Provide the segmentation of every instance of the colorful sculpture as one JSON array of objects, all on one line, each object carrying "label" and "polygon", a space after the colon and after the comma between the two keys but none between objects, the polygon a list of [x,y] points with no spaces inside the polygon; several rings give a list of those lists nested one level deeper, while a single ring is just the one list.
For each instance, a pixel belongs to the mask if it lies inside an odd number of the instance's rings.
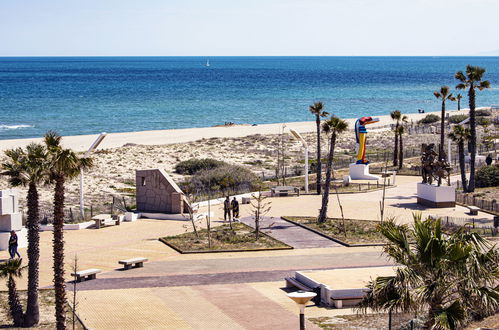
[{"label": "colorful sculpture", "polygon": [[374,118],[370,117],[362,117],[357,120],[355,124],[356,141],[357,145],[356,149],[357,153],[357,159],[356,164],[365,164],[365,165],[369,164],[369,161],[365,159],[366,150],[367,130],[365,126],[366,125],[378,122],[379,120],[378,118]]}]

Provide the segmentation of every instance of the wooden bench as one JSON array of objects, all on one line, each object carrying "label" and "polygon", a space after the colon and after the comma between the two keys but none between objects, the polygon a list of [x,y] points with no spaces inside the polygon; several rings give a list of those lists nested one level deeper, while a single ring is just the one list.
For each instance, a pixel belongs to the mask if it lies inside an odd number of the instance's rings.
[{"label": "wooden bench", "polygon": [[89,269],[85,270],[79,271],[75,273],[70,274],[74,277],[76,277],[76,281],[79,282],[81,282],[83,278],[83,280],[89,280],[96,279],[96,274],[101,273],[101,270],[99,269]]},{"label": "wooden bench", "polygon": [[95,222],[95,227],[98,229],[108,225],[120,225],[120,217],[112,218],[114,217],[109,214],[99,214],[101,215],[97,215],[92,218]]},{"label": "wooden bench", "polygon": [[480,208],[475,206],[467,206],[468,210],[469,208],[470,214],[471,215],[478,215],[478,210],[479,212]]},{"label": "wooden bench", "polygon": [[278,196],[287,196],[290,194],[295,194],[298,196],[300,195],[300,191],[298,188],[290,186],[278,186],[276,187],[272,187],[271,190],[271,196],[273,197],[277,195]]},{"label": "wooden bench", "polygon": [[141,257],[138,257],[134,258],[122,260],[120,260],[119,263],[120,264],[124,265],[124,269],[127,270],[131,268],[133,266],[137,268],[143,267],[143,263],[148,261],[148,259],[146,258]]}]

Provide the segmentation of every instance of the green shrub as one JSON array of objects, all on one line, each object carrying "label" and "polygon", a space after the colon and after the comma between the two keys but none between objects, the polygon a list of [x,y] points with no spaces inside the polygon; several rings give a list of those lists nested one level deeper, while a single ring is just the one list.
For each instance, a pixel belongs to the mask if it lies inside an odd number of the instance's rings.
[{"label": "green shrub", "polygon": [[448,121],[453,124],[457,124],[463,121],[468,118],[468,115],[462,114],[457,114],[459,115],[454,115],[449,117]]},{"label": "green shrub", "polygon": [[479,169],[476,174],[476,186],[479,187],[490,187],[499,186],[499,164],[489,166],[485,166]]},{"label": "green shrub", "polygon": [[481,110],[476,110],[475,113],[476,116],[491,116],[492,114],[492,112],[488,110],[484,109],[479,109]]},{"label": "green shrub", "polygon": [[422,119],[417,123],[425,124],[429,124],[434,123],[440,121],[440,116],[433,114],[428,114]]},{"label": "green shrub", "polygon": [[178,163],[175,167],[175,172],[179,174],[183,174],[192,175],[202,170],[206,170],[215,168],[227,164],[224,162],[212,159],[193,159],[195,158]]},{"label": "green shrub", "polygon": [[477,125],[479,125],[486,126],[491,124],[491,121],[488,119],[484,117],[477,117],[476,120]]}]

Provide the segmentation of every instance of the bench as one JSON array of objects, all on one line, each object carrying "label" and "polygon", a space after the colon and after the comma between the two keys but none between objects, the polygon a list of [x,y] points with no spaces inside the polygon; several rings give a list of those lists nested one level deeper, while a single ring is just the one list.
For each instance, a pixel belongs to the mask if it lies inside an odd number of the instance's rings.
[{"label": "bench", "polygon": [[271,196],[273,197],[277,195],[278,196],[287,196],[290,194],[295,194],[298,196],[300,195],[300,191],[298,188],[290,186],[278,186],[276,187],[272,187],[271,190]]},{"label": "bench", "polygon": [[286,284],[286,288],[296,287],[297,288],[301,290],[308,291],[313,291],[313,289],[302,283],[297,280],[293,277],[286,277],[285,280]]},{"label": "bench", "polygon": [[109,214],[99,214],[101,215],[96,215],[91,219],[95,221],[95,227],[98,229],[108,225],[120,225],[120,217],[118,216],[114,218]]},{"label": "bench", "polygon": [[83,280],[89,280],[96,279],[96,274],[100,273],[102,271],[99,269],[89,269],[85,270],[79,271],[75,273],[70,274],[74,277],[76,277],[76,281],[79,282],[81,282],[83,278]]},{"label": "bench", "polygon": [[480,211],[480,208],[475,206],[468,206],[468,208],[470,211],[470,215],[478,215],[478,211]]},{"label": "bench", "polygon": [[143,263],[148,261],[148,258],[138,257],[136,258],[127,259],[123,260],[120,260],[119,263],[120,264],[124,265],[124,269],[127,270],[131,268],[133,266],[137,268],[143,267]]}]

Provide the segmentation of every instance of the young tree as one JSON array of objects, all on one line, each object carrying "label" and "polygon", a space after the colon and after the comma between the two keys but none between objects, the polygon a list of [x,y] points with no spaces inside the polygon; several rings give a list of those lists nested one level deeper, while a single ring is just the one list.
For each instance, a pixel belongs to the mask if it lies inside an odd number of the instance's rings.
[{"label": "young tree", "polygon": [[461,105],[461,99],[463,98],[462,94],[458,93],[455,98],[456,98],[456,99],[458,103],[458,110],[459,112],[461,108],[460,103]]},{"label": "young tree", "polygon": [[323,130],[329,134],[331,138],[330,147],[326,169],[326,175],[321,207],[318,218],[318,222],[322,223],[326,221],[330,187],[332,176],[332,170],[334,153],[337,136],[347,130],[348,126],[347,122],[333,115],[330,119],[326,120],[323,124]]},{"label": "young tree", "polygon": [[8,296],[8,300],[10,313],[15,327],[23,327],[23,309],[19,297],[16,285],[15,279],[21,277],[23,272],[26,267],[21,265],[23,261],[19,258],[15,259],[11,259],[5,262],[0,264],[0,278],[7,278]]},{"label": "young tree", "polygon": [[321,194],[322,174],[321,151],[321,118],[329,115],[329,113],[323,110],[324,106],[322,102],[315,102],[314,104],[309,106],[309,110],[315,117],[316,121],[317,143],[317,160],[316,179],[317,183],[316,188],[318,196]]},{"label": "young tree", "polygon": [[469,114],[470,118],[469,122],[470,128],[470,144],[469,142],[470,150],[470,175],[468,187],[468,192],[473,192],[475,188],[475,169],[476,147],[477,140],[476,129],[476,118],[475,107],[476,89],[482,91],[482,90],[490,87],[490,82],[482,79],[486,69],[476,66],[468,65],[466,68],[466,72],[459,71],[455,74],[455,78],[461,82],[455,87],[460,90],[464,90],[468,87],[468,98],[470,111]]},{"label": "young tree", "polygon": [[28,260],[28,268],[27,307],[23,322],[24,326],[29,327],[35,326],[39,321],[39,307],[38,296],[39,274],[39,201],[38,186],[47,182],[48,178],[48,169],[47,152],[43,145],[39,144],[31,143],[25,149],[19,148],[6,150],[5,153],[7,159],[2,165],[3,172],[1,174],[7,176],[10,185],[14,187],[21,186],[28,186],[27,201],[27,220],[26,224],[28,231],[28,246],[27,250]]},{"label": "young tree", "polygon": [[445,233],[440,220],[428,219],[422,222],[421,215],[415,215],[412,230],[406,225],[397,225],[391,221],[386,221],[379,224],[379,230],[389,243],[384,248],[385,254],[399,266],[394,276],[378,277],[368,284],[369,291],[359,305],[360,310],[365,312],[369,308],[374,311],[417,312],[425,316],[425,329],[458,329],[467,324],[473,316],[485,316],[495,313],[499,305],[499,292],[496,286],[499,279],[497,271],[499,256],[498,251],[477,233],[468,233],[463,226],[454,233]]},{"label": "young tree", "polygon": [[53,231],[53,258],[55,301],[55,309],[56,325],[58,330],[66,329],[66,304],[67,302],[65,289],[64,268],[64,212],[65,190],[65,183],[79,175],[81,169],[86,170],[92,166],[92,158],[79,157],[75,152],[70,149],[64,149],[61,144],[62,137],[53,131],[48,131],[44,138],[45,145],[48,152],[47,157],[49,164],[49,182],[54,183],[54,202]]},{"label": "young tree", "polygon": [[455,97],[450,92],[450,88],[447,86],[442,86],[439,91],[435,91],[434,94],[437,99],[441,99],[441,126],[440,137],[439,156],[439,160],[442,160],[444,154],[445,126],[445,104],[447,100],[454,101],[455,101]]},{"label": "young tree", "polygon": [[458,153],[462,184],[463,192],[467,192],[467,182],[465,168],[465,164],[464,147],[465,143],[470,137],[470,133],[468,129],[461,125],[457,125],[453,127],[453,131],[448,134],[448,137],[458,145]]},{"label": "young tree", "polygon": [[259,239],[260,229],[260,221],[262,217],[270,211],[271,207],[271,202],[266,199],[269,197],[262,195],[262,186],[260,185],[257,192],[252,194],[252,198],[250,202],[254,214],[255,226],[255,236],[257,241]]}]

